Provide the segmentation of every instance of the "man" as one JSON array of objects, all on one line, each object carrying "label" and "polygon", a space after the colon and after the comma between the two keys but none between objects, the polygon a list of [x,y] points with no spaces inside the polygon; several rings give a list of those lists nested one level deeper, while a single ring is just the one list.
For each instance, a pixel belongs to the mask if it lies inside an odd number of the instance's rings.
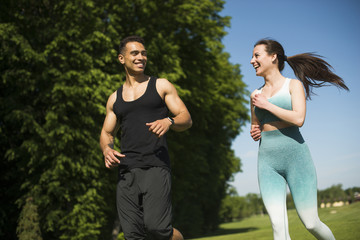
[{"label": "man", "polygon": [[[170,239],[179,240],[183,239],[181,233],[172,227],[171,222],[172,215],[171,196],[171,182],[170,163],[165,133],[171,128],[176,131],[183,131],[191,127],[192,123],[191,117],[185,105],[178,95],[174,86],[167,80],[162,78],[150,77],[144,74],[147,61],[147,53],[143,39],[137,36],[131,36],[121,40],[118,58],[126,72],[126,82],[116,91],[110,95],[106,107],[107,111],[100,138],[100,144],[104,157],[106,168],[119,167],[119,180],[117,186],[117,208],[124,235],[127,240],[136,239],[144,239],[148,236],[155,239]],[[121,153],[113,149],[115,133],[121,128]],[[174,117],[169,116],[169,110]]]}]

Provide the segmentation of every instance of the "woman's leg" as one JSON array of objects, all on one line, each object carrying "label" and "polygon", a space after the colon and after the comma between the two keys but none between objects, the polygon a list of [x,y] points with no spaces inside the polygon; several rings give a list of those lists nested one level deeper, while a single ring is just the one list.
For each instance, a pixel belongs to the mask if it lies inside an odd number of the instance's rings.
[{"label": "woman's leg", "polygon": [[309,232],[313,234],[317,239],[322,240],[334,240],[335,238],[329,228],[325,224],[321,222],[318,216],[317,203],[317,180],[315,168],[309,151],[307,146],[305,143],[300,145],[298,152],[291,161],[297,165],[290,167],[287,175],[287,179],[298,214],[303,223]]},{"label": "woman's leg", "polygon": [[[272,167],[268,165],[266,160],[259,157],[258,175],[261,194],[264,203],[271,220],[273,231],[274,240],[290,240],[290,237],[288,227],[288,222],[286,206],[286,192],[287,188],[285,179],[276,171]],[[266,154],[262,156],[266,157]]]}]

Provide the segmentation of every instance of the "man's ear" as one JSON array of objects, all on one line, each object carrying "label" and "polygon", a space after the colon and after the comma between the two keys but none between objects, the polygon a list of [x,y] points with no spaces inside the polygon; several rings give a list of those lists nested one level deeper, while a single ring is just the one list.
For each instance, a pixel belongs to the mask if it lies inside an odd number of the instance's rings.
[{"label": "man's ear", "polygon": [[119,54],[118,57],[119,62],[122,64],[124,64],[124,56],[121,54]]}]

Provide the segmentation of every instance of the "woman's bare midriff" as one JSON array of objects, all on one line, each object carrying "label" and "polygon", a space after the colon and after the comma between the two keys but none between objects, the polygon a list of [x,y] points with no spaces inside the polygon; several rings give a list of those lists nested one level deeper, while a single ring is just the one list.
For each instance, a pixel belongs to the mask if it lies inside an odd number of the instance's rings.
[{"label": "woman's bare midriff", "polygon": [[263,124],[262,127],[262,131],[271,131],[280,129],[288,127],[295,126],[291,124],[283,121],[274,121],[276,122],[271,122]]}]

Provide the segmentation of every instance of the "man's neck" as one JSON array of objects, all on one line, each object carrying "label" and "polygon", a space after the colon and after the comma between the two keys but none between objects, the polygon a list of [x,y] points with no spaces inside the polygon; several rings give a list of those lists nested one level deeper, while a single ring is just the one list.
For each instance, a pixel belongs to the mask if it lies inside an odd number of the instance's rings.
[{"label": "man's neck", "polygon": [[130,86],[136,86],[136,85],[144,82],[148,80],[149,78],[150,77],[146,75],[142,73],[143,74],[130,75],[132,74],[126,74],[126,81],[125,83]]}]

